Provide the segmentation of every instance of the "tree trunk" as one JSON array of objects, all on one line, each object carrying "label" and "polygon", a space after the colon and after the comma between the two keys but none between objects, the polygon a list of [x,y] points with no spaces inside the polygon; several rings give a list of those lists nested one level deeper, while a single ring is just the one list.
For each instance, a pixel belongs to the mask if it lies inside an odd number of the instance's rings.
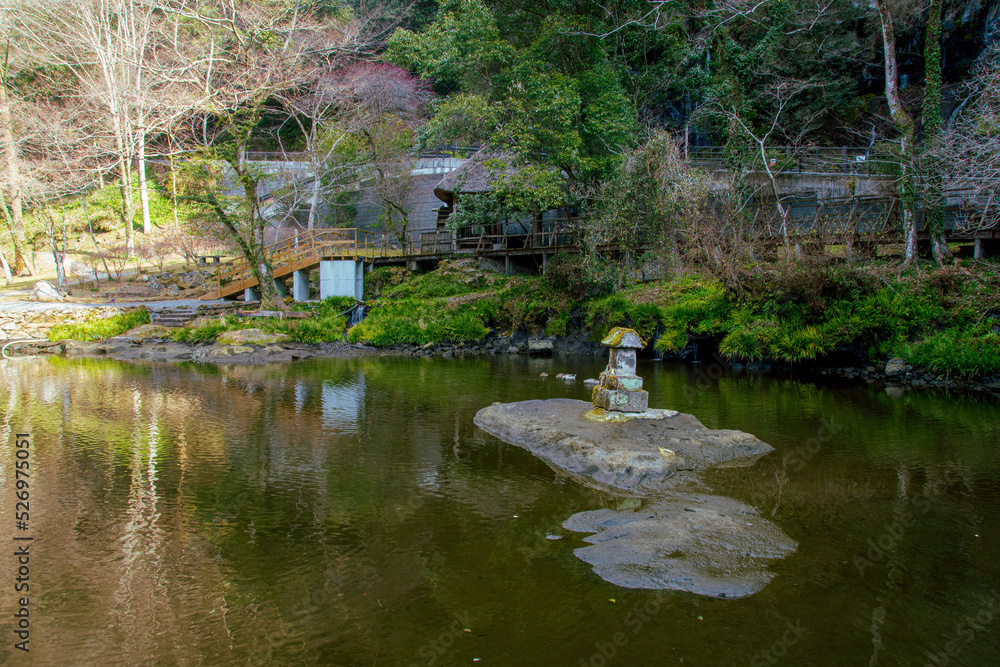
[{"label": "tree trunk", "polygon": [[1,264],[4,275],[6,285],[10,285],[12,281],[12,276],[10,266],[8,262],[5,254],[1,248],[0,251],[0,266]]},{"label": "tree trunk", "polygon": [[14,273],[21,274],[36,275],[34,270],[27,258],[27,244],[23,224],[19,169],[19,158],[13,135],[12,117],[7,96],[6,75],[6,70],[0,82],[0,128],[5,149],[5,164],[9,190],[11,227],[14,249]]},{"label": "tree trunk", "polygon": [[320,195],[321,180],[320,175],[320,164],[314,161],[313,170],[313,177],[312,192],[309,200],[309,204],[307,224],[307,228],[310,232],[314,230],[317,211]]},{"label": "tree trunk", "polygon": [[171,138],[169,158],[169,164],[171,180],[171,192],[173,219],[174,227],[179,227],[178,201],[177,196],[177,185],[176,172],[174,160],[174,154],[172,140]]},{"label": "tree trunk", "polygon": [[140,200],[143,224],[143,234],[148,235],[152,232],[150,215],[148,190],[146,180],[145,138],[145,131],[143,130],[138,133],[137,157]]},{"label": "tree trunk", "polygon": [[903,105],[899,96],[898,83],[898,68],[893,21],[885,0],[876,0],[881,25],[884,51],[885,93],[892,120],[897,131],[901,134],[899,163],[902,188],[902,200],[905,247],[904,260],[898,271],[902,272],[916,260],[917,252],[917,235],[915,209],[915,185],[913,171],[913,153],[914,121]]},{"label": "tree trunk", "polygon": [[927,226],[931,240],[934,259],[939,265],[951,255],[946,243],[944,225],[943,177],[939,157],[937,153],[940,148],[942,129],[941,106],[941,11],[942,0],[931,0],[925,35],[925,94],[923,106],[924,135],[924,169],[925,173],[924,204]]},{"label": "tree trunk", "polygon": [[65,229],[63,230],[64,242],[63,254],[60,252],[56,234],[56,227],[55,222],[48,207],[47,206],[42,210],[48,222],[45,226],[46,234],[55,265],[58,288],[63,289],[66,285],[65,267],[64,263],[65,241]]},{"label": "tree trunk", "polygon": [[261,295],[261,308],[267,310],[276,310],[287,312],[288,308],[279,295],[273,281],[273,268],[265,243],[266,220],[263,215],[257,189],[258,179],[244,169],[244,149],[240,146],[230,164],[242,186],[247,207],[246,214],[248,218],[245,226],[241,225],[227,214],[214,195],[209,191],[209,200],[219,219],[241,251],[250,268],[252,276],[257,280]]},{"label": "tree trunk", "polygon": [[115,116],[113,122],[115,133],[116,148],[118,152],[118,162],[122,203],[121,214],[126,236],[126,250],[130,255],[134,248],[134,232],[133,228],[134,208],[134,201],[131,184],[131,157],[126,148],[127,144],[125,140],[124,133],[120,120]]}]

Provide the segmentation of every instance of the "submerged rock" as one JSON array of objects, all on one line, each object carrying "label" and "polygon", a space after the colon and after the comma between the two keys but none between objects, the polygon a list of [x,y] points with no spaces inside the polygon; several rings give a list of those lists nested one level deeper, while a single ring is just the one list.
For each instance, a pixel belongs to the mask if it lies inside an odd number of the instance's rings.
[{"label": "submerged rock", "polygon": [[509,443],[525,448],[555,467],[618,489],[649,492],[666,488],[666,481],[680,470],[695,470],[710,467],[730,467],[750,465],[773,448],[751,435],[740,431],[708,429],[692,415],[684,414],[658,419],[632,419],[622,422],[601,422],[583,418],[592,406],[589,402],[567,399],[549,399],[497,404],[481,409],[475,416],[475,424],[485,431]]},{"label": "submerged rock", "polygon": [[740,598],[759,592],[776,575],[766,569],[770,561],[785,557],[796,550],[798,544],[761,516],[756,509],[736,500],[719,496],[696,494],[672,494],[654,501],[637,511],[617,511],[606,509],[577,513],[564,522],[563,527],[571,531],[594,533],[583,540],[593,545],[575,550],[574,554],[592,566],[595,573],[607,582],[628,588],[663,589],[682,591],[713,597]]}]

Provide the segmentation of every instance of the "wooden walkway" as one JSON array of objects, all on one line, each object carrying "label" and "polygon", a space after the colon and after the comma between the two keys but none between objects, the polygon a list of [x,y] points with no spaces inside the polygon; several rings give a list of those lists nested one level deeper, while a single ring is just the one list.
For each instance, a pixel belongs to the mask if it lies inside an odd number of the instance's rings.
[{"label": "wooden walkway", "polygon": [[[371,261],[377,255],[377,247],[374,242],[374,235],[366,230],[348,229],[325,229],[303,233],[266,247],[266,252],[270,255],[275,279],[285,278],[296,271],[317,268],[321,261],[350,259]],[[239,257],[220,264],[216,273],[217,289],[205,295],[201,299],[210,300],[233,297],[259,285],[245,258]]]},{"label": "wooden walkway", "polygon": [[[522,225],[513,224],[486,229],[469,230],[461,234],[443,230],[420,230],[408,232],[400,237],[351,228],[327,229],[305,232],[266,247],[273,269],[273,278],[280,280],[298,271],[317,269],[323,260],[358,260],[378,265],[405,264],[409,262],[430,262],[442,259],[468,256],[501,258],[550,255],[561,250],[576,247],[569,234],[570,225],[568,219],[550,219]],[[220,263],[216,273],[217,288],[201,298],[208,300],[231,298],[259,285],[244,257],[240,257]]]},{"label": "wooden walkway", "polygon": [[[583,218],[558,218],[467,229],[459,233],[443,230],[416,230],[400,236],[350,228],[303,232],[265,248],[271,258],[274,279],[281,280],[298,271],[315,269],[325,260],[355,260],[377,265],[429,265],[437,260],[470,257],[490,258],[510,263],[515,260],[544,266],[546,258],[557,252],[580,248],[574,236]],[[898,243],[902,241],[901,218],[897,199],[892,197],[859,197],[851,199],[798,201],[790,197],[787,237],[792,243],[842,244],[851,239],[877,243]],[[950,206],[945,211],[947,241],[963,243],[975,242],[977,258],[981,251],[995,253],[1000,245],[1000,229],[969,227],[960,223],[973,209]],[[259,285],[244,258],[239,257],[218,265],[216,289],[202,299],[232,298]],[[768,246],[782,243],[785,236],[772,202],[751,207],[752,222],[742,233],[748,242]],[[924,228],[921,211],[918,215],[918,228]],[[923,242],[929,237],[922,230],[919,236]]]}]

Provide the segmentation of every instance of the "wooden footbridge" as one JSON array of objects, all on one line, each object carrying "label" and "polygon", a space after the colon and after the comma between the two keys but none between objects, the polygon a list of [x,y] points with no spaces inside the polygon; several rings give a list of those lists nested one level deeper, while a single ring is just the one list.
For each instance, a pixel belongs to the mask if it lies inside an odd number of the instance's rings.
[{"label": "wooden footbridge", "polygon": [[[414,268],[450,258],[480,257],[500,262],[509,271],[513,263],[534,263],[543,268],[548,257],[556,252],[577,247],[569,233],[570,221],[564,218],[538,221],[521,225],[497,225],[456,234],[446,230],[415,230],[399,236],[351,228],[325,229],[300,233],[266,247],[265,252],[270,256],[275,282],[280,295],[285,293],[285,280],[292,275],[295,280],[296,300],[308,299],[308,271],[320,268],[323,262],[347,260],[370,265],[409,265]],[[219,264],[216,272],[217,288],[201,298],[208,300],[234,298],[240,294],[251,295],[260,286],[245,258],[239,257]]]},{"label": "wooden footbridge", "polygon": [[[355,267],[335,279],[353,281],[356,269],[358,284],[363,265],[406,265],[411,268],[430,267],[439,260],[474,257],[493,263],[494,268],[509,272],[516,266],[545,270],[547,260],[555,252],[579,250],[575,234],[583,218],[554,218],[524,222],[479,226],[456,233],[444,229],[412,231],[398,235],[351,228],[326,229],[297,233],[266,248],[271,260],[274,278],[279,294],[285,295],[287,277],[294,277],[293,287],[295,300],[309,299],[309,271],[322,267],[324,262],[354,262]],[[901,218],[897,199],[893,197],[858,197],[860,198],[799,201],[791,198],[786,202],[791,211],[787,219],[787,238],[790,243],[818,246],[862,242],[873,250],[876,244],[897,244],[902,241]],[[976,210],[949,205],[945,217],[949,242],[973,244],[976,258],[1000,252],[1000,228],[971,228],[963,221]],[[218,264],[216,289],[202,298],[207,299],[234,298],[241,294],[250,300],[260,287],[244,257]],[[742,232],[747,242],[764,247],[781,244],[786,237],[772,204],[755,205],[749,229]],[[925,230],[919,235],[922,243],[927,243],[928,236]],[[922,212],[918,217],[918,226],[922,228]]]}]

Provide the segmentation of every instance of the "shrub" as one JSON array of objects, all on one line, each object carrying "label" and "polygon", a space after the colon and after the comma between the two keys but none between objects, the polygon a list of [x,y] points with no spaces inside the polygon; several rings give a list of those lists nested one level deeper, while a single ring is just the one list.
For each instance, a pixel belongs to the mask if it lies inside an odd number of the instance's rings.
[{"label": "shrub", "polygon": [[581,256],[567,253],[557,253],[548,260],[546,270],[545,281],[554,289],[560,291],[577,300],[607,292],[607,284],[596,279],[589,273]]}]

